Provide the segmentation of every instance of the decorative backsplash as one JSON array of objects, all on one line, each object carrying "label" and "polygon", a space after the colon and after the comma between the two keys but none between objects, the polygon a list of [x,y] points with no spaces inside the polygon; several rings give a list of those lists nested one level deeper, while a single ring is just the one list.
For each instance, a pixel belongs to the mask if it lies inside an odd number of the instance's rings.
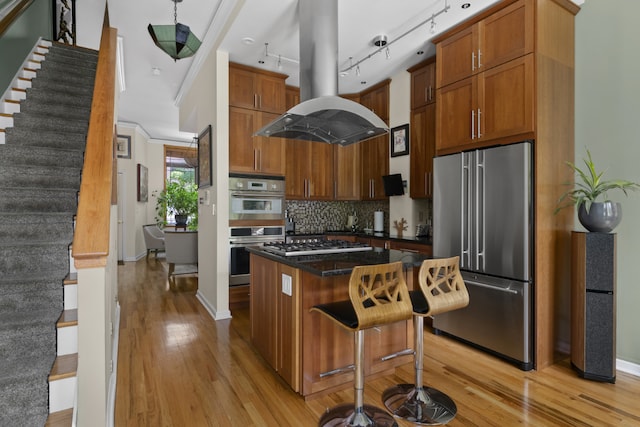
[{"label": "decorative backsplash", "polygon": [[385,216],[384,231],[389,233],[389,201],[329,201],[325,202],[315,201],[287,200],[285,205],[289,215],[295,221],[295,232],[308,234],[319,233],[330,231],[347,230],[348,215],[355,215],[357,219],[357,229],[361,231],[365,228],[373,228],[375,211],[383,211]]}]

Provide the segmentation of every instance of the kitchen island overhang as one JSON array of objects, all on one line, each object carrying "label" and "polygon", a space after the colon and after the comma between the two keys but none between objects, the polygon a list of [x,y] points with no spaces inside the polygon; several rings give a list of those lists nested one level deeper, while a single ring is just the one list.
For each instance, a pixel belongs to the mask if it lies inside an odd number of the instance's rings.
[{"label": "kitchen island overhang", "polygon": [[[309,311],[314,305],[348,299],[348,284],[353,267],[357,265],[373,265],[401,261],[404,267],[406,281],[409,289],[418,289],[417,276],[420,265],[431,256],[412,252],[375,248],[371,251],[335,254],[293,256],[281,256],[256,248],[251,248],[251,281],[250,304],[251,342],[269,365],[298,393],[307,399],[336,390],[352,387],[354,373],[349,367],[354,363],[353,346],[353,335],[318,313]],[[376,376],[393,373],[396,367],[413,362],[413,323],[409,320],[378,327],[366,331],[365,342],[365,376]]]}]

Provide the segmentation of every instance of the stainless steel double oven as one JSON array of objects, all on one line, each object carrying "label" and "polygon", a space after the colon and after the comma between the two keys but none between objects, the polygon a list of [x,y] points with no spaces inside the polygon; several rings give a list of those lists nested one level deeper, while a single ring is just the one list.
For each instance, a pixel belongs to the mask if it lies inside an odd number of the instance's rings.
[{"label": "stainless steel double oven", "polygon": [[249,252],[245,248],[252,246],[261,246],[265,243],[284,240],[284,226],[285,196],[284,177],[230,174],[229,188],[230,259],[230,270],[229,282],[230,286],[236,286],[248,284],[250,280]]}]

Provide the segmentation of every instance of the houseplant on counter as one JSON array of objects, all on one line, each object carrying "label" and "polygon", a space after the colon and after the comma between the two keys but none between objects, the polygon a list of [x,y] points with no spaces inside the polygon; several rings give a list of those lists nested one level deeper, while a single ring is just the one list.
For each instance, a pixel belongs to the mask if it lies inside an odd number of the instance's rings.
[{"label": "houseplant on counter", "polygon": [[157,197],[156,206],[156,220],[159,225],[166,225],[167,221],[167,215],[174,215],[176,226],[183,226],[188,224],[188,227],[191,231],[197,229],[198,217],[198,194],[196,184],[187,180],[182,177],[175,179],[167,180],[165,189],[153,195]]},{"label": "houseplant on counter", "polygon": [[608,180],[603,179],[604,171],[597,172],[589,150],[587,150],[587,158],[583,159],[586,169],[582,169],[570,162],[565,162],[575,172],[577,177],[574,188],[564,193],[558,201],[560,205],[556,210],[556,212],[563,208],[574,205],[578,208],[578,217],[580,222],[588,231],[597,232],[611,232],[620,222],[622,218],[621,203],[613,202],[608,198],[608,190],[620,190],[627,196],[629,191],[636,191],[640,188],[640,184],[631,181],[618,179]]}]

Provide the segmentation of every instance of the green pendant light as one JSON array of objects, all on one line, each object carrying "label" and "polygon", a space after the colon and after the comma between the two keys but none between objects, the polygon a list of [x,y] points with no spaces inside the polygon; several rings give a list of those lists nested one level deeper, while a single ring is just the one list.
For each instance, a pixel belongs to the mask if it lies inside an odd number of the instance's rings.
[{"label": "green pendant light", "polygon": [[174,25],[148,25],[148,30],[154,42],[159,48],[165,52],[176,61],[180,59],[189,57],[195,54],[202,42],[190,31],[188,26],[177,22],[177,3],[183,0],[172,0],[174,3]]}]

